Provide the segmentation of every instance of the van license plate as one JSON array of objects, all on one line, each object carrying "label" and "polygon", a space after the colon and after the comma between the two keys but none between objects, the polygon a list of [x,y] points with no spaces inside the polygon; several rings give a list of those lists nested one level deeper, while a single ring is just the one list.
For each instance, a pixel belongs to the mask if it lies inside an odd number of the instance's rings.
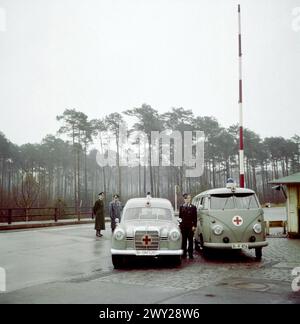
[{"label": "van license plate", "polygon": [[248,244],[242,243],[236,243],[232,244],[232,249],[248,249]]},{"label": "van license plate", "polygon": [[156,256],[157,254],[157,252],[155,251],[142,250],[140,251],[136,251],[136,255],[139,256]]}]

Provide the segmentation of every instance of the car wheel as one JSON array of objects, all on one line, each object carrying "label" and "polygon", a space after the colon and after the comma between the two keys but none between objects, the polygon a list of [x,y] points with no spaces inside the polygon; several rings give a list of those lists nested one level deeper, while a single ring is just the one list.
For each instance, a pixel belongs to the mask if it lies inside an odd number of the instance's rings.
[{"label": "car wheel", "polygon": [[204,242],[202,234],[200,234],[199,238],[200,236],[199,244],[202,249],[204,245]]},{"label": "car wheel", "polygon": [[172,267],[181,265],[181,256],[167,256],[163,258],[165,263],[169,266]]},{"label": "car wheel", "polygon": [[123,256],[119,255],[112,255],[112,262],[115,269],[119,269],[123,267],[124,267],[124,261]]},{"label": "car wheel", "polygon": [[261,260],[262,256],[262,248],[261,247],[259,248],[255,248],[255,256],[257,260]]},{"label": "car wheel", "polygon": [[174,256],[173,261],[175,266],[180,266],[181,264],[181,256]]},{"label": "car wheel", "polygon": [[210,253],[209,252],[209,248],[203,246],[202,249],[202,255],[205,257],[209,257]]}]

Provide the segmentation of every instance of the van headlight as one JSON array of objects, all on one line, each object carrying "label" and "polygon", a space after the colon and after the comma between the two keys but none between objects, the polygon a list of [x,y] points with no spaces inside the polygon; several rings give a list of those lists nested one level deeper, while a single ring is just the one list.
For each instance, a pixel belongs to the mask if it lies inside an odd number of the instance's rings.
[{"label": "van headlight", "polygon": [[121,229],[116,229],[114,232],[114,238],[119,241],[123,240],[125,237],[125,232]]},{"label": "van headlight", "polygon": [[215,235],[221,235],[223,232],[223,227],[220,225],[216,225],[212,227],[212,229]]},{"label": "van headlight", "polygon": [[260,234],[262,232],[262,228],[261,224],[257,223],[253,226],[253,229],[256,234]]},{"label": "van headlight", "polygon": [[170,232],[169,235],[170,240],[175,241],[179,240],[180,236],[180,235],[179,231],[175,230],[174,230]]}]

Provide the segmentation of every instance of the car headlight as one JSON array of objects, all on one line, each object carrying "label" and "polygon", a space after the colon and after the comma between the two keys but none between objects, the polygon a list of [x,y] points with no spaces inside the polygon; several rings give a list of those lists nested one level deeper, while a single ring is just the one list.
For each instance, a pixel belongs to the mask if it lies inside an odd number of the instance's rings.
[{"label": "car headlight", "polygon": [[261,224],[257,223],[253,226],[253,229],[256,234],[260,234],[262,232],[262,228]]},{"label": "car headlight", "polygon": [[170,240],[175,241],[179,240],[180,236],[180,235],[179,231],[175,230],[171,231],[169,234]]},{"label": "car headlight", "polygon": [[213,231],[215,235],[221,235],[223,232],[223,227],[220,225],[216,225],[212,227]]},{"label": "car headlight", "polygon": [[124,239],[125,237],[125,232],[121,229],[116,229],[114,232],[114,238],[119,241]]}]

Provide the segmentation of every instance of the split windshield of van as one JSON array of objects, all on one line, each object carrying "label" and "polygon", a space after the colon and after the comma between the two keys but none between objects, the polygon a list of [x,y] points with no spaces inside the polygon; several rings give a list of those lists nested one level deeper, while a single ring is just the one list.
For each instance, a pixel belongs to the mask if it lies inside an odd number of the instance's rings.
[{"label": "split windshield of van", "polygon": [[156,208],[144,207],[146,208],[141,207],[137,207],[135,208],[131,208],[127,209],[125,215],[124,214],[125,220],[138,220],[136,219],[145,220],[172,220],[172,215],[170,210],[165,208]]},{"label": "split windshield of van", "polygon": [[214,194],[211,195],[210,204],[210,208],[213,209],[217,210],[234,209],[255,209],[259,208],[259,206],[254,193],[238,193],[240,194],[235,193],[231,193],[229,194],[218,194],[214,195]]}]

